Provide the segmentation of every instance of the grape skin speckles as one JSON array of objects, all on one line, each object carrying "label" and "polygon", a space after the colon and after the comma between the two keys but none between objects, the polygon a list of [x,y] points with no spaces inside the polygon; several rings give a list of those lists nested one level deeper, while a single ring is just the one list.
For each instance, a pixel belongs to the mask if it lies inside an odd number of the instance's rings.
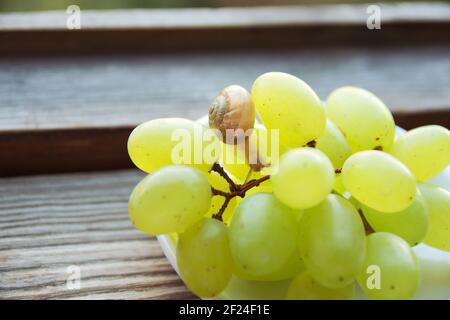
[{"label": "grape skin speckles", "polygon": [[182,232],[188,227],[202,218],[206,213],[210,206],[212,194],[211,189],[206,176],[200,171],[191,167],[174,165],[165,167],[146,177],[135,187],[130,197],[128,210],[130,219],[137,228],[147,233],[155,235],[177,232]]},{"label": "grape skin speckles", "polygon": [[351,146],[354,152],[365,150],[388,150],[394,141],[395,133],[395,125],[393,117],[389,110],[381,100],[372,93],[364,89],[356,87],[343,87],[335,90],[327,97],[326,107],[328,118],[340,129]]},{"label": "grape skin speckles", "polygon": [[353,154],[344,164],[341,175],[345,189],[351,193],[357,200],[372,208],[382,212],[396,212],[406,209],[413,201],[416,194],[416,184],[415,179],[409,169],[398,160],[384,152],[372,150],[370,151],[364,151]]},{"label": "grape skin speckles", "polygon": [[302,146],[320,136],[325,129],[326,121],[325,111],[322,102],[314,91],[302,80],[292,75],[280,72],[269,72],[258,77],[253,84],[251,92],[256,109],[264,124],[268,130],[276,129],[280,130],[280,146],[286,150],[287,149]]}]

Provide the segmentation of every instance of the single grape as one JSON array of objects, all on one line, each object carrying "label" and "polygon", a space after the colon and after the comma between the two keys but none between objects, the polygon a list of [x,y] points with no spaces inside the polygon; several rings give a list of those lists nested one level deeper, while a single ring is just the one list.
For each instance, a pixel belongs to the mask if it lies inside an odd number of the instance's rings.
[{"label": "single grape", "polygon": [[270,276],[283,268],[297,249],[296,245],[298,232],[296,224],[296,220],[295,211],[284,205],[275,198],[272,194],[266,193],[257,193],[247,198],[239,204],[233,216],[230,226],[230,244],[231,250],[235,263],[236,274],[247,274],[251,276],[258,277]]},{"label": "single grape", "polygon": [[[230,188],[228,182],[218,173],[212,170],[208,175],[208,180],[211,186],[216,189],[225,192],[230,192]],[[225,197],[218,195],[212,197],[210,208],[206,214],[207,217],[211,217],[218,212],[224,203]],[[227,224],[230,220],[233,214],[237,204],[237,198],[235,197],[230,200],[222,216],[223,221]],[[229,175],[232,179],[234,178]]]},{"label": "single grape", "polygon": [[331,191],[334,185],[334,169],[332,164],[328,158],[319,150],[311,148],[298,148],[289,151],[283,155],[277,169],[271,177],[274,195],[283,203],[293,208],[300,209],[310,208],[320,203]]},{"label": "single grape", "polygon": [[177,262],[180,274],[182,279],[192,292],[201,297],[214,297],[224,290],[228,284],[231,278],[233,267],[233,262],[229,246],[229,240],[228,229],[225,224],[215,219],[210,218],[206,218],[195,224],[179,235],[177,247]]},{"label": "single grape", "polygon": [[395,299],[409,299],[413,297],[418,287],[419,281],[419,266],[415,255],[408,243],[401,238],[393,234],[384,232],[377,232],[367,236],[367,251],[365,261],[358,278],[359,284],[363,290],[370,298],[382,300]]},{"label": "single grape", "polygon": [[128,209],[130,219],[137,228],[147,233],[156,235],[177,232],[181,232],[202,218],[206,213],[210,206],[212,193],[206,175],[197,169],[185,166],[174,165],[165,167],[144,178],[134,189],[130,197]]},{"label": "single grape", "polygon": [[344,195],[344,194],[346,191],[342,181],[342,177],[340,173],[336,173],[338,174],[335,174],[335,180],[333,190],[338,193],[342,195]]},{"label": "single grape", "polygon": [[297,275],[292,281],[288,288],[286,299],[289,300],[351,300],[354,296],[355,286],[354,282],[353,282],[346,286],[341,288],[331,288],[325,287],[320,284],[312,278],[306,270]]},{"label": "single grape", "polygon": [[397,139],[389,152],[401,161],[407,166],[419,181],[425,181],[436,175],[450,164],[450,131],[442,126],[434,125],[430,125],[417,128],[409,131]]},{"label": "single grape", "polygon": [[397,212],[406,209],[414,200],[416,192],[416,184],[415,179],[409,169],[398,160],[390,155],[380,151],[371,150],[369,151],[364,151],[353,154],[344,164],[341,175],[345,189],[360,202],[376,210],[383,212]]},{"label": "single grape", "polygon": [[148,173],[151,173],[164,166],[175,164],[182,164],[189,165],[206,173],[210,170],[214,162],[218,160],[220,153],[220,143],[214,133],[196,122],[187,119],[177,118],[164,118],[149,121],[141,124],[134,129],[130,135],[128,141],[128,152],[131,159],[138,168]]},{"label": "single grape", "polygon": [[299,250],[308,271],[314,279],[322,285],[331,288],[342,288],[348,286],[355,280],[364,260],[365,250],[365,233],[363,224],[356,209],[351,205],[349,201],[338,195],[330,194],[324,201],[317,206],[310,209],[305,210],[299,222],[300,227],[299,238]]},{"label": "single grape", "polygon": [[387,232],[395,234],[401,237],[412,246],[414,246],[423,241],[428,231],[428,211],[423,198],[419,190],[418,189],[416,195],[411,205],[402,211],[390,213],[381,212],[366,206],[360,202],[357,205],[370,225],[375,231],[382,232]]},{"label": "single grape", "polygon": [[266,127],[269,131],[274,129],[279,130],[280,145],[284,148],[293,148],[300,147],[313,140],[319,137],[325,129],[326,121],[326,117],[323,105],[316,93],[303,81],[292,75],[279,72],[269,72],[258,77],[255,81],[252,88],[252,97],[257,111]]},{"label": "single grape", "polygon": [[[315,147],[325,153],[332,163],[335,169],[341,169],[345,161],[352,153],[351,147],[343,135],[333,122],[327,119],[327,123],[325,131],[322,134],[316,141],[317,143]],[[345,189],[342,183],[341,177],[339,173],[335,173],[335,180],[333,190],[341,194],[345,194]]]},{"label": "single grape", "polygon": [[365,89],[354,87],[343,87],[337,89],[331,93],[327,100],[326,107],[327,115],[341,131],[355,152],[363,150],[378,149],[385,150],[391,146],[393,142],[395,134],[395,124],[391,113],[384,103],[373,94]]},{"label": "single grape", "polygon": [[427,244],[433,247],[450,252],[450,193],[449,191],[439,187],[426,184],[420,184],[419,187],[425,200],[426,205],[429,213],[429,229],[424,241]]},{"label": "single grape", "polygon": [[236,276],[243,280],[256,281],[280,281],[292,278],[300,272],[305,268],[302,260],[297,249],[295,252],[289,257],[287,262],[278,270],[270,274],[260,276],[256,276],[246,272],[241,268],[235,268],[234,272]]},{"label": "single grape", "polygon": [[327,123],[325,131],[322,134],[316,141],[316,148],[320,150],[328,156],[333,165],[335,169],[341,169],[345,161],[352,153],[351,147],[343,135],[333,122],[327,119]]}]

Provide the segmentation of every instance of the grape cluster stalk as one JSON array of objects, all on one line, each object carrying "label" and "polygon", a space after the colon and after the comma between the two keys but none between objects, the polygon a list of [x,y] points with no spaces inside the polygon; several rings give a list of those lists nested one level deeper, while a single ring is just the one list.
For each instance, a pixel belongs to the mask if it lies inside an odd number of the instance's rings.
[{"label": "grape cluster stalk", "polygon": [[[233,180],[229,176],[222,166],[216,161],[210,171],[214,171],[221,175],[229,184],[230,188],[230,192],[225,192],[211,187],[212,192],[213,196],[221,196],[225,197],[225,201],[217,213],[213,214],[212,218],[223,221],[222,216],[230,201],[235,197],[244,198],[247,191],[253,188],[258,186],[265,181],[270,180],[270,175],[264,176],[258,179],[254,179],[247,181],[243,184],[235,184]],[[251,174],[251,168],[249,172]]]}]

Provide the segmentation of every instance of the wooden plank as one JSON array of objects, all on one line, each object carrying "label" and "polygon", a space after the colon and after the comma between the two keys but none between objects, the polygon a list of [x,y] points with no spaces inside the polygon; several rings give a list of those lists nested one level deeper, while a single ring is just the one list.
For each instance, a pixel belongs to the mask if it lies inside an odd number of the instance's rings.
[{"label": "wooden plank", "polygon": [[[127,214],[127,199],[133,187],[143,177],[136,170],[102,173],[47,176],[20,178],[0,179],[0,299],[162,299],[195,298],[192,294],[187,290],[164,256],[155,238],[147,236],[132,227]],[[68,274],[66,268],[73,265],[79,266],[81,271],[81,288],[77,290],[69,290],[66,285]]]},{"label": "wooden plank", "polygon": [[[126,146],[128,137],[134,127],[123,127],[119,128],[51,129],[0,132],[0,173],[0,177],[54,173],[89,171],[99,171],[129,168],[134,166],[129,159]],[[418,111],[408,112],[395,112],[394,117],[397,124],[405,129],[409,129],[428,124],[438,124],[450,128],[450,109]]]},{"label": "wooden plank", "polygon": [[440,3],[420,4],[381,5],[382,30],[369,30],[366,26],[368,5],[345,5],[243,8],[156,10],[82,11],[81,30],[66,30],[67,15],[64,11],[58,12],[27,14],[0,14],[0,42],[7,45],[0,46],[0,55],[20,55],[60,53],[91,53],[146,52],[184,50],[227,50],[241,48],[272,48],[287,47],[306,48],[314,46],[321,47],[348,45],[378,46],[383,45],[398,46],[432,44],[447,44],[450,39],[450,5]]},{"label": "wooden plank", "polygon": [[10,131],[0,132],[0,146],[2,151],[0,155],[0,176],[11,176],[50,173],[75,172],[118,169],[133,167],[127,152],[127,139],[133,127],[118,127],[112,128],[62,129],[64,130],[53,129]]},{"label": "wooden plank", "polygon": [[395,49],[391,48],[377,49],[296,50],[269,50],[204,53],[184,53],[141,55],[90,56],[76,57],[6,58],[0,59],[0,130],[87,128],[119,126],[132,126],[152,118],[177,116],[195,119],[205,114],[211,101],[224,86],[236,83],[250,89],[253,81],[259,75],[268,71],[279,71],[288,72],[300,77],[312,86],[322,99],[326,98],[333,89],[345,85],[361,86],[375,93],[394,111],[406,111],[450,108],[450,46]]},{"label": "wooden plank", "polygon": [[405,129],[412,129],[421,126],[432,124],[436,124],[445,127],[450,130],[450,108],[445,109],[420,110],[413,112],[403,112],[405,111],[394,112],[394,118],[397,125]]},{"label": "wooden plank", "polygon": [[250,88],[254,79],[263,72],[275,70],[289,72],[300,77],[309,83],[324,100],[334,88],[345,85],[356,85],[369,89],[382,98],[394,113],[398,124],[406,128],[433,123],[450,127],[450,77],[450,46],[441,47],[406,49],[342,49],[330,51],[317,50],[241,51],[230,53],[167,54],[143,55],[0,59],[0,154],[0,176],[7,176],[64,172],[107,170],[131,167],[126,150],[127,137],[134,126],[147,120],[160,117],[182,117],[195,119],[205,114],[210,102],[220,89],[234,82]]},{"label": "wooden plank", "polygon": [[[159,9],[95,10],[81,10],[82,24],[82,29],[117,29],[122,28],[135,29],[164,28],[168,29],[177,28],[199,28],[265,26],[296,25],[300,24],[313,25],[325,25],[348,24],[366,25],[368,4],[338,5],[340,4],[320,5],[285,6],[201,8]],[[449,22],[450,6],[445,3],[429,3],[378,4],[382,10],[382,22]],[[69,14],[64,11],[50,11],[48,12],[18,13],[6,13],[0,14],[0,30],[65,30],[67,18]]]}]

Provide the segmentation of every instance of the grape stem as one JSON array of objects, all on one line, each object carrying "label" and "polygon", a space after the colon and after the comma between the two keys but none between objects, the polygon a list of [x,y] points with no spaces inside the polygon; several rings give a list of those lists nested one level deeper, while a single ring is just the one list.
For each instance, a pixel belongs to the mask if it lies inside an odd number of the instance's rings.
[{"label": "grape stem", "polygon": [[362,210],[360,209],[357,210],[362,220],[366,234],[367,235],[368,235],[375,232],[375,230],[371,227],[369,223],[365,217]]},{"label": "grape stem", "polygon": [[313,148],[316,148],[317,142],[314,140],[310,141],[305,145],[305,146]]},{"label": "grape stem", "polygon": [[234,182],[225,171],[223,167],[217,162],[215,162],[210,171],[214,171],[221,175],[229,184],[230,186],[230,191],[232,192],[236,190],[237,190],[237,186]]},{"label": "grape stem", "polygon": [[241,185],[235,183],[229,176],[220,164],[216,162],[213,166],[211,170],[218,173],[229,183],[230,187],[230,192],[221,191],[212,187],[211,188],[213,196],[224,196],[225,200],[218,212],[211,217],[223,222],[222,216],[230,201],[235,197],[239,197],[244,198],[247,191],[253,188],[258,186],[266,180],[270,179],[270,175],[264,176],[258,179],[253,179],[248,181]]}]

